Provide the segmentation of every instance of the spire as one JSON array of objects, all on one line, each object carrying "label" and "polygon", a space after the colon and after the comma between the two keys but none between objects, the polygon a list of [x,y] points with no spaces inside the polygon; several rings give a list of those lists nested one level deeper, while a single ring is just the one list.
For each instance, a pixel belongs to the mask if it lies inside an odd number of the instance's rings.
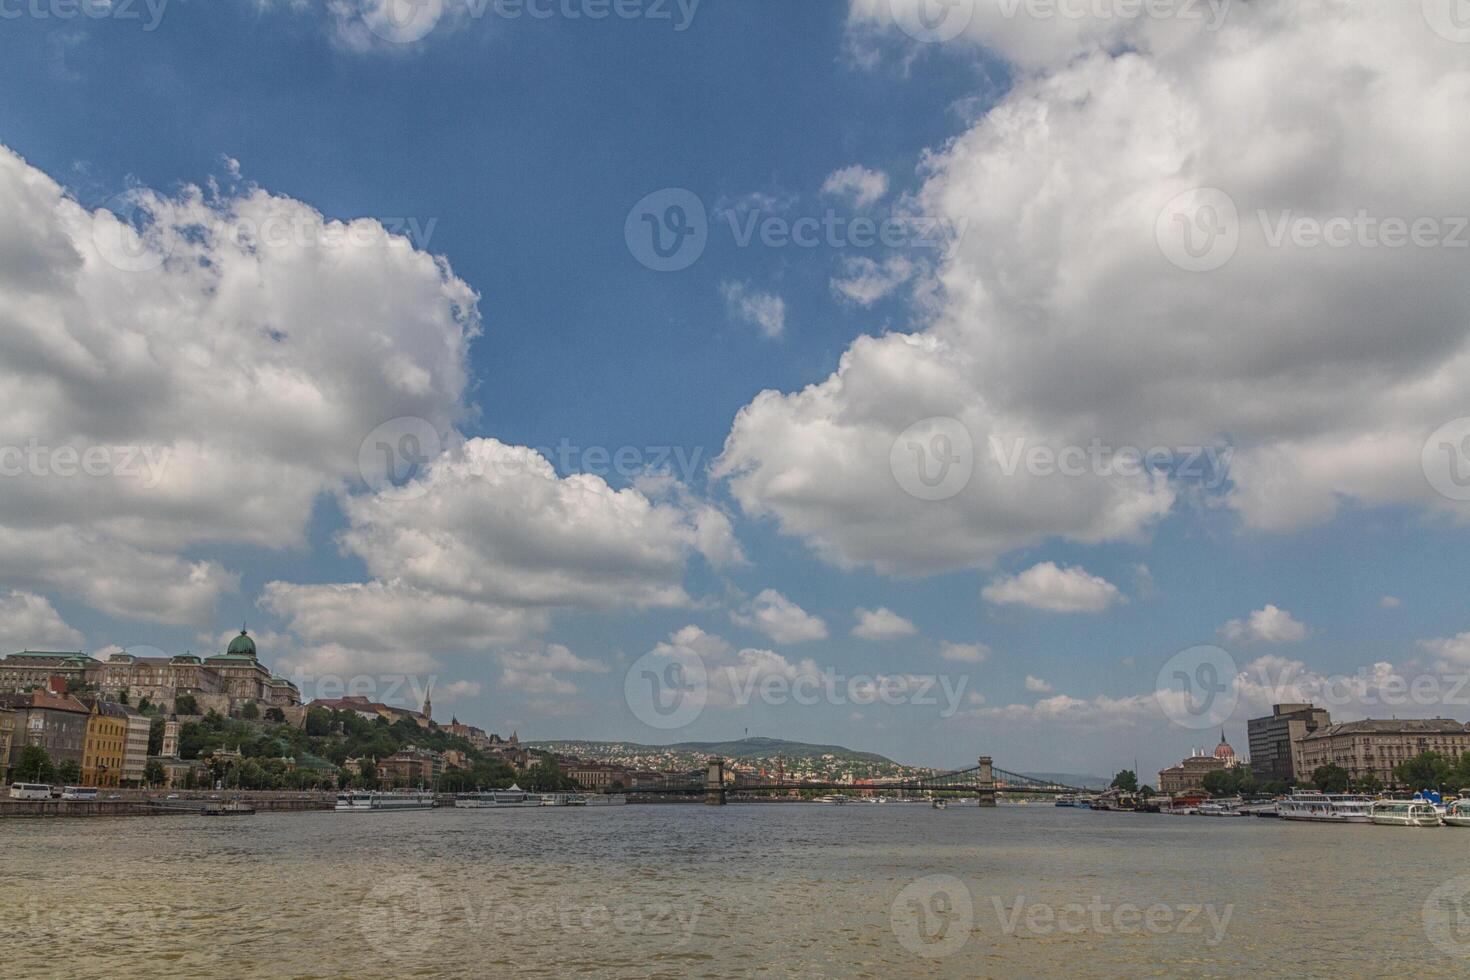
[{"label": "spire", "polygon": [[432,681],[430,679],[426,692],[423,704],[422,713],[427,720],[432,720],[432,707],[431,703]]}]

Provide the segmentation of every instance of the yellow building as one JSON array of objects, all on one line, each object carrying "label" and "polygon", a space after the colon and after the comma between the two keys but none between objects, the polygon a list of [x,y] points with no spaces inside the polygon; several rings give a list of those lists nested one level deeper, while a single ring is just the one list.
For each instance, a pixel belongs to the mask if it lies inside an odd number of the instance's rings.
[{"label": "yellow building", "polygon": [[121,786],[128,743],[128,713],[122,706],[98,700],[89,700],[90,715],[87,724],[83,750],[82,781],[85,786],[104,788]]}]

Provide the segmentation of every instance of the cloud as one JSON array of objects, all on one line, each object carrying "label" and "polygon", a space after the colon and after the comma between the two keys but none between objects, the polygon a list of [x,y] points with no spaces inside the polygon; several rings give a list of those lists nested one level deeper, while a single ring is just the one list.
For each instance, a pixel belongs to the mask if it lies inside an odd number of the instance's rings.
[{"label": "cloud", "polygon": [[834,292],[858,306],[866,308],[886,297],[921,271],[920,265],[901,255],[894,255],[885,259],[880,263],[864,256],[848,256],[843,259],[842,278],[834,278],[830,284]]},{"label": "cloud", "polygon": [[[934,301],[913,306],[911,333],[858,338],[829,378],[790,392],[763,391],[738,413],[718,467],[747,515],[769,518],[831,563],[907,575],[990,565],[1007,552],[1060,539],[1082,543],[1141,540],[1174,508],[1224,503],[1246,528],[1278,533],[1329,520],[1344,506],[1406,505],[1464,518],[1464,510],[1435,492],[1420,463],[1427,436],[1463,412],[1470,363],[1470,292],[1458,247],[1314,247],[1273,240],[1282,221],[1353,226],[1360,211],[1375,222],[1427,220],[1463,212],[1463,178],[1449,162],[1470,153],[1470,122],[1450,94],[1470,78],[1460,45],[1442,43],[1413,4],[1236,3],[1216,29],[1177,18],[1007,18],[991,4],[977,4],[962,38],[942,50],[982,65],[997,54],[1012,63],[1011,87],[964,132],[924,156],[914,210],[968,228],[936,268]],[[1182,477],[1003,476],[988,450],[992,436],[1051,447],[1233,447],[1228,480],[1211,500]],[[942,501],[906,499],[889,466],[893,444],[913,424],[936,416],[957,420],[973,445],[974,474],[958,493]],[[1192,214],[1170,203],[1200,187],[1221,189],[1235,209],[1219,207],[1229,261],[1209,271],[1191,271],[1180,238]],[[893,18],[912,29],[923,0],[853,0],[851,31],[917,50]]]},{"label": "cloud", "polygon": [[965,663],[981,663],[988,659],[992,652],[988,646],[982,643],[960,644],[960,643],[942,642],[940,649],[941,658],[949,661]]},{"label": "cloud", "polygon": [[784,300],[778,296],[757,290],[748,284],[727,280],[720,283],[720,291],[726,302],[730,317],[756,326],[763,336],[772,339],[783,336],[786,326],[786,306]]},{"label": "cloud", "polygon": [[1380,600],[1380,607],[1386,609],[1399,609],[1402,604],[1400,599],[1394,596],[1388,595],[1384,595]]},{"label": "cloud", "polygon": [[884,607],[871,610],[859,608],[854,611],[858,621],[851,631],[853,636],[864,639],[878,641],[914,635],[919,631],[912,622]]},{"label": "cloud", "polygon": [[1053,690],[1051,684],[1045,680],[1034,676],[1028,675],[1025,679],[1024,685],[1026,690],[1033,693],[1049,693]]},{"label": "cloud", "polygon": [[1451,637],[1426,639],[1419,642],[1421,648],[1442,658],[1437,669],[1444,670],[1463,671],[1470,666],[1470,630]]},{"label": "cloud", "polygon": [[790,644],[823,639],[829,635],[824,620],[808,613],[776,590],[766,588],[750,602],[730,614],[730,619],[737,625],[763,633],[777,643]]},{"label": "cloud", "polygon": [[540,653],[504,652],[497,658],[503,667],[499,683],[502,688],[535,695],[569,696],[578,693],[577,685],[560,675],[586,673],[604,674],[610,670],[606,665],[578,657],[564,646],[551,643]]},{"label": "cloud", "polygon": [[857,165],[853,165],[834,172],[828,176],[823,185],[822,192],[827,195],[844,198],[857,208],[866,208],[884,197],[888,191],[889,179],[886,174]]},{"label": "cloud", "polygon": [[1126,601],[1118,589],[1105,579],[1088,573],[1080,567],[1060,567],[1052,562],[1043,562],[1015,576],[1000,576],[982,589],[982,597],[988,602],[999,604],[1017,604],[1044,611],[1063,613],[1100,613],[1115,603]]},{"label": "cloud", "polygon": [[435,685],[432,692],[435,703],[451,704],[472,700],[480,696],[482,689],[481,683],[476,681],[458,680]]},{"label": "cloud", "polygon": [[8,593],[0,593],[0,651],[7,653],[25,650],[77,651],[83,649],[85,639],[82,633],[66,624],[47,598],[31,593],[13,590]]},{"label": "cloud", "polygon": [[1287,612],[1270,603],[1261,609],[1254,611],[1245,619],[1232,619],[1221,627],[1220,634],[1223,639],[1233,642],[1257,642],[1277,644],[1298,642],[1306,638],[1307,628]]},{"label": "cloud", "polygon": [[52,591],[119,618],[198,626],[212,621],[219,598],[237,588],[238,577],[217,560],[193,556],[203,546],[240,545],[270,549],[301,548],[317,498],[357,482],[359,448],[370,431],[382,421],[411,415],[433,431],[448,432],[464,414],[468,346],[480,330],[477,295],[444,263],[372,219],[332,221],[305,204],[246,183],[228,192],[187,186],[171,197],[138,188],[111,202],[114,210],[87,211],[45,174],[0,146],[0,402],[0,465],[10,472],[0,504],[0,587]]}]

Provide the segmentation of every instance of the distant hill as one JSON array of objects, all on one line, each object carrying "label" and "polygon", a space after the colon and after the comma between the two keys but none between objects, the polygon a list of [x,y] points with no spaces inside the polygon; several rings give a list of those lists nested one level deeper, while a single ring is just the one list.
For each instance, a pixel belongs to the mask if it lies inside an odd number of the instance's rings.
[{"label": "distant hill", "polygon": [[1084,789],[1107,789],[1111,783],[1111,779],[1097,776],[1065,773],[1037,772],[1025,772],[1020,774],[1040,781],[1051,782]]},{"label": "distant hill", "polygon": [[665,745],[651,745],[638,743],[577,740],[556,740],[531,743],[535,747],[593,758],[610,751],[620,754],[638,754],[675,753],[722,757],[730,759],[764,759],[778,756],[795,760],[814,759],[829,755],[841,760],[893,766],[899,764],[879,754],[852,750],[842,746],[805,743],[765,737],[754,737],[737,740],[717,742],[684,742]]}]

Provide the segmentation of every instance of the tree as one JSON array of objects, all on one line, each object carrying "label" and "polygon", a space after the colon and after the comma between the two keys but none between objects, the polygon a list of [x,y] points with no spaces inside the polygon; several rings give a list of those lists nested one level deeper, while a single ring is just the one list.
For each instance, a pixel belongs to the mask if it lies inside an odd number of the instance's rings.
[{"label": "tree", "polygon": [[1346,770],[1334,764],[1330,763],[1319,767],[1313,773],[1312,780],[1317,789],[1325,793],[1341,793],[1346,791],[1348,783],[1349,776]]},{"label": "tree", "polygon": [[80,784],[82,779],[81,765],[75,760],[67,759],[56,765],[56,778],[64,784],[75,785]]},{"label": "tree", "polygon": [[305,729],[308,736],[315,737],[323,737],[331,734],[333,727],[332,713],[324,709],[315,707],[308,710],[306,717]]},{"label": "tree", "polygon": [[265,712],[265,720],[282,724],[285,720],[285,716],[283,711],[278,707],[273,706],[267,708]]},{"label": "tree", "polygon": [[174,713],[181,715],[197,715],[199,712],[196,698],[191,694],[179,694],[175,699],[174,706]]},{"label": "tree", "polygon": [[154,759],[147,762],[144,771],[144,782],[151,787],[157,787],[167,782],[167,772],[160,761]]},{"label": "tree", "polygon": [[119,692],[118,699],[120,704],[125,705],[130,705],[128,689],[123,689]]},{"label": "tree", "polygon": [[359,778],[363,786],[367,788],[371,788],[376,786],[378,782],[377,769],[375,760],[368,758],[361,759],[359,770]]},{"label": "tree", "polygon": [[152,718],[150,722],[148,753],[152,757],[162,755],[162,751],[166,722],[161,716]]},{"label": "tree", "polygon": [[22,751],[13,773],[14,781],[25,782],[50,782],[55,776],[55,770],[49,754],[42,746],[28,745]]},{"label": "tree", "polygon": [[1136,773],[1131,770],[1126,769],[1118,772],[1112,780],[1111,787],[1126,792],[1136,792],[1138,788],[1138,783]]},{"label": "tree", "polygon": [[260,709],[254,701],[250,701],[243,706],[240,713],[241,717],[248,720],[254,720],[260,718]]},{"label": "tree", "polygon": [[1440,753],[1432,751],[1426,751],[1403,762],[1393,769],[1394,778],[1399,784],[1415,790],[1426,789],[1440,790],[1448,780],[1453,769],[1448,759]]},{"label": "tree", "polygon": [[1376,774],[1370,772],[1362,777],[1355,781],[1355,788],[1364,793],[1375,794],[1381,791],[1382,787],[1382,783]]}]

